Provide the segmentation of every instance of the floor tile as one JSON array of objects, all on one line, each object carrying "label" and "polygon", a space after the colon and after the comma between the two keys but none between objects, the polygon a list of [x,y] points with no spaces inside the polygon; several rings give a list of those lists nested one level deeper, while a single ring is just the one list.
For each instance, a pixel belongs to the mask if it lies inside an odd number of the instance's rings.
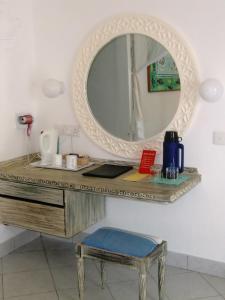
[{"label": "floor tile", "polygon": [[51,270],[54,282],[57,289],[68,289],[73,288],[77,286],[77,279],[76,270],[72,267],[63,267],[54,269]]},{"label": "floor tile", "polygon": [[[77,287],[77,269],[74,267],[69,267],[51,268],[52,275],[57,289],[69,289]],[[96,286],[100,286],[100,282],[101,282],[100,278],[100,274],[95,264],[92,260],[86,260],[85,263],[85,283],[86,285],[91,284]]]},{"label": "floor tile", "polygon": [[98,263],[93,260],[87,259],[85,261],[85,281],[87,284],[91,283],[97,286],[101,286],[101,279],[100,270],[99,272],[100,267]]},{"label": "floor tile", "polygon": [[46,270],[42,270],[40,271],[22,272],[18,273],[14,273],[4,274],[3,279],[4,297],[7,298],[18,296],[33,294],[38,293],[50,292],[54,291],[54,287],[50,272],[50,271]]},{"label": "floor tile", "polygon": [[85,286],[85,296],[87,300],[113,300],[113,298],[111,292],[110,292],[108,287],[107,284],[105,286],[103,290],[100,285],[95,285],[92,281],[88,280],[87,279]]},{"label": "floor tile", "polygon": [[14,252],[15,253],[27,252],[32,251],[43,251],[43,247],[40,237],[36,239],[35,239],[32,241],[21,247],[17,248]]},{"label": "floor tile", "polygon": [[63,289],[57,290],[57,295],[58,293],[59,300],[79,300],[78,293],[77,289],[72,289],[73,288],[69,289]]},{"label": "floor tile", "polygon": [[[125,282],[117,282],[109,283],[108,285],[111,292],[115,300],[135,300],[139,299],[139,290],[138,281],[129,281]],[[158,288],[156,283],[153,279],[149,281],[148,280],[147,291],[147,299],[152,300],[158,300]],[[165,296],[165,300],[168,300],[167,296],[166,298]]]},{"label": "floor tile", "polygon": [[2,243],[0,243],[0,257],[3,257],[9,253],[10,253],[15,249],[14,246],[14,240],[12,239],[10,239]]},{"label": "floor tile", "polygon": [[0,275],[2,272],[2,258],[0,258]]},{"label": "floor tile", "polygon": [[0,299],[3,299],[3,291],[2,280],[3,276],[4,275],[0,274]]},{"label": "floor tile", "polygon": [[63,266],[71,266],[75,267],[76,263],[76,260],[75,253],[74,249],[55,249],[57,250],[53,250],[47,251],[47,256],[48,262],[51,268],[57,268]]},{"label": "floor tile", "polygon": [[45,249],[48,251],[58,249],[69,249],[74,248],[74,243],[73,245],[72,239],[68,239],[64,238],[49,236],[43,236],[41,237],[44,244]]},{"label": "floor tile", "polygon": [[172,274],[166,277],[166,285],[165,283],[166,288],[166,292],[170,300],[188,300],[198,298],[204,298],[208,297],[217,296],[219,295],[214,288],[209,285],[198,273],[191,272],[187,272],[182,274],[172,275]]},{"label": "floor tile", "polygon": [[129,281],[125,282],[117,282],[109,283],[109,288],[114,298],[117,300],[123,299],[124,300],[137,300],[138,298],[138,282],[136,281]]},{"label": "floor tile", "polygon": [[[153,280],[151,278],[148,280],[147,293],[147,298],[148,296],[150,300],[158,300],[159,298],[158,288],[158,284]],[[165,294],[164,298],[165,300],[169,300],[168,296],[167,295],[165,290]],[[149,281],[150,279],[150,283]]]},{"label": "floor tile", "polygon": [[[181,268],[179,268],[170,266],[166,266],[165,275],[166,277],[171,276],[178,275],[190,272],[191,271]],[[158,276],[158,273],[155,274]]]},{"label": "floor tile", "polygon": [[[169,266],[170,265],[166,265],[165,271],[165,275],[166,277],[168,276],[181,274],[185,273],[190,272],[189,270],[181,268]],[[156,281],[158,277],[158,264],[157,262],[155,263],[150,267],[149,272],[152,278],[153,277]]]},{"label": "floor tile", "polygon": [[[103,289],[99,286],[97,286],[94,284],[90,282],[86,282],[85,287],[85,300],[114,300],[112,296],[107,287],[107,286]],[[63,289],[61,290],[57,290],[57,292],[59,296],[59,300],[79,300],[78,294],[78,290],[76,289]]]},{"label": "floor tile", "polygon": [[50,292],[48,293],[32,294],[33,295],[21,296],[15,297],[5,298],[5,300],[58,300],[58,296],[57,296],[56,292]]},{"label": "floor tile", "polygon": [[138,278],[138,273],[135,269],[131,269],[129,266],[125,266],[117,264],[106,263],[105,266],[105,278],[106,282],[119,282],[124,281],[137,280]]},{"label": "floor tile", "polygon": [[4,257],[3,258],[3,273],[12,273],[17,272],[28,271],[44,269],[48,269],[48,266],[46,258],[44,252],[33,252],[13,253],[8,255]]},{"label": "floor tile", "polygon": [[224,300],[225,298],[218,296],[214,297],[212,297],[201,299],[203,298],[195,299],[198,300]]},{"label": "floor tile", "polygon": [[[0,299],[11,300],[79,300],[78,296],[77,281],[77,270],[74,246],[74,243],[72,239],[67,240],[62,238],[57,238],[45,235],[32,241],[26,245],[19,248],[10,254],[0,259]],[[105,288],[101,289],[100,276],[100,268],[98,260],[85,259],[85,300],[138,300],[138,271],[125,266],[109,263],[105,263]],[[166,296],[165,300],[225,300],[225,278],[221,278],[195,272],[180,268],[166,265]],[[157,280],[158,266],[156,262],[151,268],[149,273],[147,287],[147,300],[158,300],[158,291]]]},{"label": "floor tile", "polygon": [[219,292],[219,293],[225,297],[225,278],[215,277],[217,276],[212,276],[205,274],[200,274]]},{"label": "floor tile", "polygon": [[33,240],[38,239],[36,238],[40,237],[40,233],[39,232],[35,232],[30,230],[25,230],[22,232],[14,238],[14,248],[16,249],[31,242]]}]

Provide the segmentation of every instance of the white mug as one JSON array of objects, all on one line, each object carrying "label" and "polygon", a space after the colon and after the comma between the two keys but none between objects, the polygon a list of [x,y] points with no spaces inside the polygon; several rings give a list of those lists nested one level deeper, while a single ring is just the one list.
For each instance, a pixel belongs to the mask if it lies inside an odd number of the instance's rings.
[{"label": "white mug", "polygon": [[77,167],[77,155],[70,155],[72,154],[66,156],[66,168],[71,169],[76,169]]}]

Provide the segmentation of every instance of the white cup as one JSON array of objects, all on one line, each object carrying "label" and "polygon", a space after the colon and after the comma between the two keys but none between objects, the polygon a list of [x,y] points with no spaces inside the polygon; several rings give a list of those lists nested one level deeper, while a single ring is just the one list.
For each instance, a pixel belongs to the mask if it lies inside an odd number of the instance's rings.
[{"label": "white cup", "polygon": [[62,161],[63,163],[62,154],[55,154],[54,158],[54,162],[55,166],[62,167]]},{"label": "white cup", "polygon": [[71,169],[76,169],[77,167],[77,155],[67,155],[66,158],[66,168]]}]

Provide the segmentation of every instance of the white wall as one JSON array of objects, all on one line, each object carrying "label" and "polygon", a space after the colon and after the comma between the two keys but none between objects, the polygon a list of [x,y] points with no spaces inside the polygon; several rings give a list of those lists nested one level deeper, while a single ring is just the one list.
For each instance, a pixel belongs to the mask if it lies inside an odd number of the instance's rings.
[{"label": "white wall", "polygon": [[[0,112],[2,119],[0,124],[2,141],[1,148],[1,159],[18,154],[26,150],[22,144],[22,138],[12,126],[12,116],[17,109],[30,106],[33,100],[39,104],[36,120],[36,128],[52,126],[57,123],[72,124],[76,123],[76,119],[72,110],[70,86],[72,66],[76,52],[80,44],[98,23],[110,16],[120,13],[134,12],[147,14],[159,17],[174,27],[186,40],[195,52],[201,78],[217,77],[225,84],[224,54],[225,50],[225,42],[223,29],[225,25],[225,4],[224,0],[213,1],[209,0],[170,1],[136,0],[105,1],[101,0],[33,0],[34,7],[35,47],[37,58],[37,64],[33,74],[32,69],[30,26],[22,27],[28,35],[20,33],[20,40],[16,49],[11,52],[14,57],[7,60],[10,66],[4,66],[5,73],[9,70],[8,78],[1,72],[1,86],[3,80],[4,88],[0,90],[1,102],[1,108]],[[194,118],[184,138],[185,150],[185,165],[198,167],[203,178],[201,184],[174,204],[168,205],[149,204],[140,202],[109,198],[106,223],[124,228],[160,236],[168,241],[170,250],[225,262],[225,198],[225,179],[224,175],[225,163],[225,147],[212,145],[212,130],[224,130],[225,122],[225,96],[219,103],[209,104],[199,100]],[[37,89],[32,91],[32,98],[29,90],[30,84],[30,77],[35,78],[38,83],[44,78],[53,77],[66,81],[67,93],[56,100],[49,100],[43,97]],[[80,138],[76,138],[76,150],[82,152],[87,152],[98,157],[112,157],[93,143],[82,131]],[[15,5],[15,11],[21,16],[23,25],[30,25],[30,0],[11,0],[9,5]],[[1,65],[8,55],[1,52]],[[18,148],[12,148],[16,141]],[[11,70],[15,67],[15,73]]]},{"label": "white wall", "polygon": [[2,160],[26,153],[30,144],[34,142],[29,143],[24,133],[24,130],[18,130],[15,125],[16,113],[22,112],[36,114],[36,102],[31,92],[31,88],[33,73],[34,58],[33,43],[33,29],[32,6],[30,0],[12,1],[0,1],[0,89],[0,134],[1,138],[0,149],[0,160]]},{"label": "white wall", "polygon": [[[15,121],[17,113],[32,113],[36,119],[37,107],[37,102],[33,95],[31,90],[33,75],[33,68],[35,61],[33,45],[34,36],[33,31],[32,2],[29,0],[6,0],[0,2],[0,135],[1,139],[0,146],[0,161],[32,152],[35,147],[37,136],[35,126],[32,135],[32,137],[28,139],[26,135],[26,129],[17,129]],[[19,229],[0,225],[0,241],[2,242],[9,239],[22,231]]]}]

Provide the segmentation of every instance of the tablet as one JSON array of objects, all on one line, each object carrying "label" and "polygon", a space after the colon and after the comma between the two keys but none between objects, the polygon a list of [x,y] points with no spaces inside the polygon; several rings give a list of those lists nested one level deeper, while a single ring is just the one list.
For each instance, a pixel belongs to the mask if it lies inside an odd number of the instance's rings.
[{"label": "tablet", "polygon": [[103,164],[102,166],[98,167],[93,170],[86,172],[85,172],[81,175],[88,176],[105,178],[114,178],[132,169],[134,167],[130,166],[119,165],[107,164]]}]

